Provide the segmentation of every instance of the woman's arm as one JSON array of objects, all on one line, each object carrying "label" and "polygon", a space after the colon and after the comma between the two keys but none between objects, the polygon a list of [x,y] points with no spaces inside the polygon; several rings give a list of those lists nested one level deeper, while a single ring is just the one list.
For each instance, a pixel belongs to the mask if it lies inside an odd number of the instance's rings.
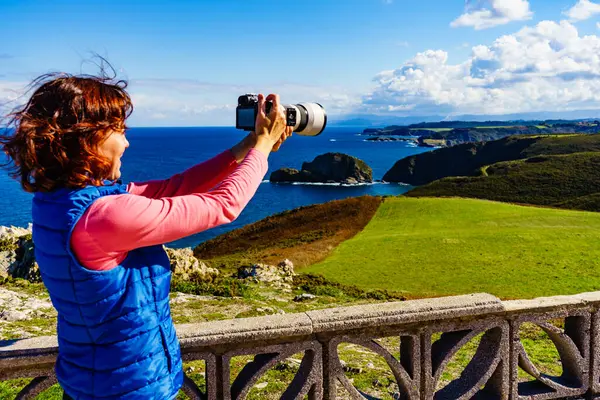
[{"label": "woman's arm", "polygon": [[[239,214],[254,194],[267,171],[267,158],[270,152],[278,148],[291,133],[291,127],[287,127],[283,109],[280,105],[279,96],[272,94],[265,99],[263,95],[258,94],[259,110],[256,122],[256,142],[239,167],[217,187],[208,193],[197,193],[183,196],[154,199],[129,194],[102,197],[92,204],[77,223],[71,238],[71,245],[79,261],[90,269],[103,270],[112,268],[122,261],[130,250],[141,247],[160,244],[178,239],[224,223],[233,221]],[[265,101],[272,101],[273,105],[269,114],[265,113]]]},{"label": "woman's arm", "polygon": [[102,197],[92,204],[77,223],[72,236],[71,244],[75,254],[81,263],[90,269],[101,270],[112,268],[125,258],[127,252],[136,248],[160,244],[176,240],[234,220],[253,196],[267,171],[267,156],[259,150],[251,150],[237,169],[218,186],[209,192],[157,199],[128,194]]},{"label": "woman's arm", "polygon": [[164,197],[172,197],[196,193],[206,192],[212,188],[233,172],[244,159],[248,153],[256,144],[256,135],[252,132],[230,149],[206,161],[196,165],[181,173],[175,175],[168,179],[143,182],[133,182],[128,185],[128,192],[137,195],[156,199]]},{"label": "woman's arm", "polygon": [[196,193],[200,193],[208,191],[234,171],[238,164],[235,156],[231,150],[226,150],[217,156],[196,165],[183,172],[164,180],[155,180],[144,182],[131,182],[128,186],[128,192],[132,194],[149,198],[156,199],[163,197],[172,197]]}]

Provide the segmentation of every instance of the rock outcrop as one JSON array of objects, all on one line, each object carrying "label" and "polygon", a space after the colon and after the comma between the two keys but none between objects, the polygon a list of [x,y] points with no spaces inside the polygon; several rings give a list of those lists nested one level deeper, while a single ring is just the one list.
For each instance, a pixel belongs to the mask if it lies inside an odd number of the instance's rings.
[{"label": "rock outcrop", "polygon": [[[34,249],[34,244],[32,238],[32,229],[30,224],[28,228],[12,227],[0,226],[0,278],[17,278],[24,279],[31,282],[41,282],[41,278],[38,265],[35,260]],[[219,271],[206,265],[193,256],[192,248],[174,249],[165,247],[171,263],[171,269],[174,275],[183,279],[187,279],[193,276],[197,279],[204,281],[212,281],[219,275]]]},{"label": "rock outcrop", "polygon": [[364,161],[352,156],[340,153],[328,153],[318,156],[311,162],[304,162],[300,171],[290,168],[283,168],[273,172],[270,177],[270,182],[295,182],[318,183],[336,183],[347,184],[368,183],[373,181],[372,176],[372,170]]},{"label": "rock outcrop", "polygon": [[17,321],[29,320],[33,318],[43,318],[56,316],[56,312],[53,308],[49,299],[42,299],[22,293],[20,293],[0,287],[0,321],[6,321],[10,322]]},{"label": "rock outcrop", "polygon": [[171,270],[175,276],[187,280],[193,277],[195,280],[211,282],[212,281],[219,276],[219,270],[209,267],[194,256],[191,248],[174,249],[165,247],[166,251],[171,263]]},{"label": "rock outcrop", "polygon": [[25,279],[32,282],[37,282],[41,281],[38,265],[35,261],[34,252],[34,245],[32,239],[31,223],[28,228],[22,228],[13,226],[9,227],[0,226],[0,277],[5,278],[9,277]]},{"label": "rock outcrop", "polygon": [[293,264],[290,260],[286,259],[276,266],[264,264],[255,264],[238,268],[237,275],[237,279],[247,279],[257,283],[261,283],[278,288],[291,290],[291,285],[293,282],[293,278],[295,275]]}]

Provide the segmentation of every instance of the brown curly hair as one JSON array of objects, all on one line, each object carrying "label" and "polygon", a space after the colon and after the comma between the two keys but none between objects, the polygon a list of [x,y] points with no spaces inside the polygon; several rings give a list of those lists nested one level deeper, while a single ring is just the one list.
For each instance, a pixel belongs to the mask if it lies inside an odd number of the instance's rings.
[{"label": "brown curly hair", "polygon": [[63,73],[53,73],[39,76],[30,85],[36,88],[28,102],[5,117],[8,121],[5,134],[0,137],[0,144],[10,160],[3,166],[10,167],[12,177],[19,180],[25,191],[32,192],[46,192],[61,188],[80,188],[90,185],[100,186],[110,174],[111,161],[99,154],[99,147],[112,131],[122,131],[126,130],[125,121],[133,110],[131,99],[126,91],[127,81],[107,77],[102,71],[102,76],[82,75],[76,76]]}]

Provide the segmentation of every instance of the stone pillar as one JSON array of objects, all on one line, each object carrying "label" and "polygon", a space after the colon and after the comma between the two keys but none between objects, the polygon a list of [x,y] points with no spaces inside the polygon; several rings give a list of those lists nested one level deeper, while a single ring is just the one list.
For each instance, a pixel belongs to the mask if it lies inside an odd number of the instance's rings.
[{"label": "stone pillar", "polygon": [[[508,362],[509,358],[508,325],[503,319],[493,317],[477,321],[465,322],[450,322],[428,326],[425,330],[422,339],[422,362],[423,378],[422,399],[445,399],[449,400],[478,398],[495,399],[509,399]],[[466,344],[480,334],[483,334],[474,356],[462,372],[460,377],[454,380],[440,390],[436,390],[437,385],[446,366],[453,356]],[[443,332],[440,338],[432,343],[432,335],[437,332]]]}]

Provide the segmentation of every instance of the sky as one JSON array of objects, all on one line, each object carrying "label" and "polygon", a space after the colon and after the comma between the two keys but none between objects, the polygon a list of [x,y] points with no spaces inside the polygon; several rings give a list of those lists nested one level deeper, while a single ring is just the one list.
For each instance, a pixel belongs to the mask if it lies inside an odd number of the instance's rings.
[{"label": "sky", "polygon": [[362,113],[397,117],[439,115],[449,118],[462,114],[495,115],[543,111],[600,110],[600,1],[580,0],[278,0],[160,1],[102,0],[61,1],[0,0],[2,27],[0,46],[0,114],[27,101],[26,85],[39,74],[58,71],[76,74],[97,74],[94,53],[106,58],[115,68],[120,78],[127,79],[135,108],[129,126],[232,126],[235,122],[235,108],[238,96],[245,93],[279,93],[283,103],[320,102],[335,119]]}]

